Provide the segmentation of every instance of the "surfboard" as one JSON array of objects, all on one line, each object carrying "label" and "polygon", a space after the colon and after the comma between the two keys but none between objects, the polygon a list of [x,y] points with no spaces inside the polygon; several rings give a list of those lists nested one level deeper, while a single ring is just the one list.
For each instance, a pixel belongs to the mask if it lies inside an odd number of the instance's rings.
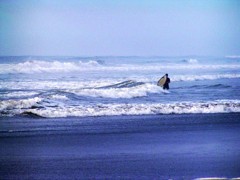
[{"label": "surfboard", "polygon": [[163,86],[165,83],[167,79],[166,75],[165,75],[160,79],[159,80],[157,83],[157,85],[163,87]]}]

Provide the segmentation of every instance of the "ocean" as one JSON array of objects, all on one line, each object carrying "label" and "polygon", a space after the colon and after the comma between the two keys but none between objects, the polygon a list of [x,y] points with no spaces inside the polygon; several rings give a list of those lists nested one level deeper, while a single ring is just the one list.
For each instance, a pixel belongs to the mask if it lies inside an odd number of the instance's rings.
[{"label": "ocean", "polygon": [[[96,116],[149,115],[197,113],[223,113],[240,112],[240,57],[236,56],[216,57],[200,57],[196,56],[176,57],[160,57],[156,56],[152,57],[80,57],[39,57],[29,56],[13,57],[0,57],[0,117],[15,117],[22,116],[51,118],[62,117],[83,117]],[[166,73],[168,73],[171,81],[169,90],[164,90],[160,87],[156,85],[158,80]]]},{"label": "ocean", "polygon": [[[7,57],[0,57],[0,179],[175,179],[228,179],[240,177],[240,80],[240,57],[236,56],[218,57],[200,57],[196,56],[176,57],[65,57],[24,56],[20,57]],[[157,85],[157,81],[167,72],[171,81],[169,90],[164,90]]]}]

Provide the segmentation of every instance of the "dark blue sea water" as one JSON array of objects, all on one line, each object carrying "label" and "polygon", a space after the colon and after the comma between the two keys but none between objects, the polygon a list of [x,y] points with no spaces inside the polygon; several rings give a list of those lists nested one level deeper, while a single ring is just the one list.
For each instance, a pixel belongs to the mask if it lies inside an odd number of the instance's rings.
[{"label": "dark blue sea water", "polygon": [[[33,115],[45,117],[66,117],[75,116],[79,117],[94,116],[129,115],[156,114],[208,113],[221,113],[240,112],[240,57],[200,57],[196,56],[176,57],[65,57],[37,57],[24,56],[20,57],[0,57],[0,117],[12,116]],[[167,72],[171,80],[170,86],[170,90],[164,90],[160,87],[156,85],[158,80]]]}]

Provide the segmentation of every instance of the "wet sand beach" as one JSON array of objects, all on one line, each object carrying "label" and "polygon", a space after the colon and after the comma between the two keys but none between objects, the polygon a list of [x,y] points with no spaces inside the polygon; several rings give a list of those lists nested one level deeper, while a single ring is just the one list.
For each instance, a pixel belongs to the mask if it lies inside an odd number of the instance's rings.
[{"label": "wet sand beach", "polygon": [[73,118],[35,118],[31,117],[5,118],[1,119],[0,134],[0,175],[1,179],[71,179],[104,178],[157,179],[190,179],[208,177],[221,177],[232,178],[240,176],[240,113],[229,113],[227,114],[193,114],[171,115],[123,116],[101,117]]}]

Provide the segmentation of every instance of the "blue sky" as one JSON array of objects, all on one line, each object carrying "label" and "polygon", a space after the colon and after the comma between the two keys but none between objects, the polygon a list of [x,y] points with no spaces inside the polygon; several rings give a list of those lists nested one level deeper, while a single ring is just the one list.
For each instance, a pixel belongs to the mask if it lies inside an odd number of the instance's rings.
[{"label": "blue sky", "polygon": [[236,0],[168,0],[164,1],[158,0],[53,0],[0,0],[0,55],[46,55],[53,56],[57,55],[70,56],[128,55],[150,56],[154,55],[167,56],[198,55],[240,55],[240,1]]}]

